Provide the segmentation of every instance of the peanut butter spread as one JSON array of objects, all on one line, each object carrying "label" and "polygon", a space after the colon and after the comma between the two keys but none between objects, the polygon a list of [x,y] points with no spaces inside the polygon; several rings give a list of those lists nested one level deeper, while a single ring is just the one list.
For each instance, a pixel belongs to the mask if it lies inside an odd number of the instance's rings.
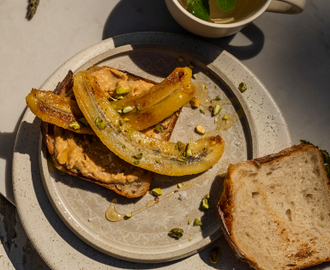
[{"label": "peanut butter spread", "polygon": [[103,67],[100,69],[90,74],[95,77],[97,82],[102,90],[106,91],[109,95],[113,95],[115,93],[115,89],[120,86],[126,88],[130,89],[130,95],[137,95],[150,89],[154,85],[151,83],[149,83],[142,80],[130,80],[127,74],[118,70],[107,67]]},{"label": "peanut butter spread", "polygon": [[89,135],[82,135],[54,126],[55,148],[55,158],[58,163],[75,173],[79,173],[86,177],[95,179],[104,183],[119,184],[126,184],[138,180],[144,173],[143,169],[133,166],[127,163],[114,154],[99,140],[97,136]]}]

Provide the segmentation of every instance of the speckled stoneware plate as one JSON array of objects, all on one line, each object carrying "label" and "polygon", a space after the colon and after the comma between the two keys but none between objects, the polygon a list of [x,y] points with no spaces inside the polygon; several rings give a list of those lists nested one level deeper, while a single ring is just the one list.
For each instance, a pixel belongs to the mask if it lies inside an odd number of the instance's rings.
[{"label": "speckled stoneware plate", "polygon": [[[192,82],[207,84],[209,99],[221,96],[222,108],[221,115],[227,114],[238,119],[229,127],[219,131],[213,117],[207,111],[203,114],[186,106],[183,110],[170,140],[191,141],[200,137],[193,131],[198,124],[203,124],[208,132],[218,130],[226,143],[225,153],[218,163],[209,170],[196,176],[178,177],[155,176],[151,187],[162,187],[163,195],[174,194],[127,220],[111,222],[104,217],[113,199],[117,198],[116,211],[125,214],[142,208],[155,198],[149,194],[139,199],[128,199],[117,195],[111,191],[78,178],[60,174],[55,171],[38,134],[38,121],[28,109],[22,121],[18,134],[14,153],[13,174],[15,201],[23,225],[29,237],[45,261],[54,266],[58,266],[60,262],[49,255],[52,253],[73,266],[59,269],[79,269],[67,258],[76,256],[89,265],[91,260],[102,269],[104,261],[98,261],[108,255],[112,265],[120,267],[127,264],[114,258],[141,263],[162,263],[184,258],[194,254],[206,247],[222,241],[216,208],[221,192],[223,178],[218,174],[226,170],[229,163],[233,163],[275,152],[291,145],[291,139],[284,119],[278,107],[266,89],[253,73],[227,52],[207,43],[177,35],[161,33],[141,33],[121,36],[103,41],[82,51],[62,65],[46,82],[40,89],[53,89],[64,77],[69,69],[75,72],[86,69],[93,65],[107,65],[133,73],[158,82],[167,76],[175,67],[193,64],[193,73],[198,75]],[[39,193],[45,191],[57,214],[64,223],[76,236],[72,235],[68,238],[66,229],[58,228],[59,218],[49,215],[46,197]],[[173,228],[183,228],[184,236],[178,240],[169,237],[168,232]],[[207,211],[200,210],[200,202],[205,194],[210,194],[210,202],[211,208]],[[243,80],[249,88],[243,94],[238,90],[238,86]],[[191,225],[188,221],[198,218],[204,223],[201,227]],[[179,269],[178,262],[163,264],[164,268]],[[186,260],[201,264],[205,263],[195,255]],[[190,185],[190,189],[178,188],[177,183],[183,183],[183,187]],[[81,245],[89,251],[81,253]],[[41,178],[45,189],[40,188]],[[33,141],[27,140],[27,132]],[[96,263],[91,257],[99,257]],[[63,247],[67,252],[61,255]],[[219,265],[227,262],[220,260]]]}]

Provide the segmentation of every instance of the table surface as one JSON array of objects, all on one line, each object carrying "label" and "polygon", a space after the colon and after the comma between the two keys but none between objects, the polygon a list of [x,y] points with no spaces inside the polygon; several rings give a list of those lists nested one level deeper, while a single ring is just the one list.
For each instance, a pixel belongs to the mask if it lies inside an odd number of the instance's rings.
[{"label": "table surface", "polygon": [[0,59],[2,64],[0,68],[0,191],[0,269],[50,269],[36,251],[27,237],[21,224],[14,205],[12,186],[12,157],[15,138],[20,120],[26,108],[25,97],[31,89],[40,87],[55,70],[68,59],[83,49],[104,39],[127,33],[146,31],[171,32],[189,36],[212,43],[226,50],[235,56],[255,74],[267,88],[280,108],[287,122],[293,143],[299,144],[300,139],[309,140],[323,149],[330,150],[330,141],[327,136],[330,132],[330,90],[330,19],[328,15],[330,10],[330,1],[307,0],[304,12],[298,15],[287,15],[266,13],[236,35],[219,39],[208,39],[195,36],[186,31],[173,20],[162,0],[138,0],[84,1],[83,5],[78,1],[57,1],[41,0],[35,16],[29,21],[25,19],[27,2],[2,0],[0,12]]}]

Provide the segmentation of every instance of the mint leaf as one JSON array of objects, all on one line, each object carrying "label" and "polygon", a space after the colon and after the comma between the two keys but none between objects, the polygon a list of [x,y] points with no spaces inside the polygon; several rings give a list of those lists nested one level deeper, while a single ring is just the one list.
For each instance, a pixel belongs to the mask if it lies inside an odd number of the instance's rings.
[{"label": "mint leaf", "polygon": [[209,19],[210,13],[209,0],[188,0],[187,11],[194,15],[195,16],[203,20],[208,21]]},{"label": "mint leaf", "polygon": [[228,12],[232,10],[235,6],[236,2],[236,0],[216,0],[217,3],[221,10],[222,9],[224,11]]}]

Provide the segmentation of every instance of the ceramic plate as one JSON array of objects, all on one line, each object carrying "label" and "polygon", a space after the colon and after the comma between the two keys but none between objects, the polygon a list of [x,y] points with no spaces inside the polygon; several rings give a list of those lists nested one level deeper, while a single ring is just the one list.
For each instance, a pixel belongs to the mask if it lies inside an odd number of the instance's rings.
[{"label": "ceramic plate", "polygon": [[[204,173],[194,176],[178,177],[155,176],[151,187],[161,187],[164,194],[174,194],[127,220],[112,223],[105,218],[105,213],[113,199],[117,198],[116,210],[121,213],[128,213],[142,208],[154,198],[149,194],[139,199],[128,199],[118,196],[113,192],[88,182],[66,175],[59,174],[54,170],[40,139],[38,143],[39,168],[45,190],[52,205],[61,219],[72,232],[89,245],[105,254],[128,261],[147,263],[158,263],[180,259],[198,252],[220,236],[216,205],[221,193],[223,179],[219,174],[225,170],[229,164],[264,155],[284,148],[292,144],[283,116],[264,86],[251,72],[229,53],[209,44],[172,34],[147,33],[129,35],[103,41],[79,53],[63,65],[47,81],[41,89],[53,89],[70,68],[74,73],[94,65],[108,65],[159,82],[178,66],[194,65],[193,71],[197,76],[194,82],[198,83],[202,82],[208,86],[208,95],[210,99],[220,96],[223,102],[221,114],[239,115],[239,120],[227,129],[219,132],[226,142],[225,152],[219,163]],[[18,151],[23,139],[20,135],[25,131],[20,128],[14,155],[14,191],[17,208],[32,242],[36,242],[37,250],[41,240],[34,237],[36,230],[31,224],[33,219],[26,214],[26,193],[30,192],[34,185],[22,185],[22,181],[32,181],[28,175],[22,176],[18,168],[28,169],[35,161],[27,162],[26,157]],[[186,106],[180,116],[171,138],[172,142],[178,140],[187,142],[199,138],[193,129],[202,123],[208,131],[216,130],[216,125],[209,112],[203,114]],[[169,237],[168,232],[173,228],[182,228],[185,233],[179,241]],[[200,210],[200,202],[205,194],[210,194],[211,208],[207,211]],[[38,122],[28,110],[20,126],[27,122]],[[242,93],[238,90],[238,84],[243,81],[247,84],[248,90]],[[198,217],[204,224],[200,227],[188,223]],[[178,182],[185,186],[192,182],[190,189],[180,190],[177,186]],[[39,215],[46,215],[42,211],[38,210]],[[179,57],[185,61],[178,61]]]}]

